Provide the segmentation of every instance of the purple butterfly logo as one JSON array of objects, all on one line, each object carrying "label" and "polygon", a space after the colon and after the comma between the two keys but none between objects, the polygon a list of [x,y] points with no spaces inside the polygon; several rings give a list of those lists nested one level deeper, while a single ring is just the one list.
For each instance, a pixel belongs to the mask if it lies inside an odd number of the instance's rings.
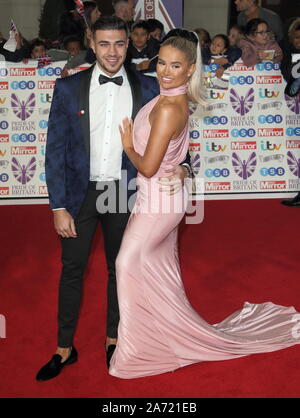
[{"label": "purple butterfly logo", "polygon": [[242,161],[239,156],[235,153],[232,154],[232,163],[234,170],[238,176],[239,176],[245,180],[246,180],[253,175],[256,169],[257,163],[256,153],[254,151],[249,157],[247,161],[245,160]]},{"label": "purple butterfly logo", "polygon": [[195,175],[197,175],[199,174],[201,165],[200,156],[201,155],[197,154],[191,159],[191,164],[192,170]]},{"label": "purple butterfly logo", "polygon": [[189,105],[189,115],[192,115],[196,110],[198,105],[194,103],[190,102]]},{"label": "purple butterfly logo", "polygon": [[30,117],[34,110],[35,104],[35,95],[33,92],[28,98],[26,101],[22,101],[18,98],[16,94],[12,94],[11,97],[11,104],[13,111],[16,115],[19,118],[23,121]]},{"label": "purple butterfly logo", "polygon": [[290,151],[287,154],[287,162],[291,172],[297,177],[300,178],[300,159],[297,159],[294,154]]},{"label": "purple butterfly logo", "polygon": [[235,89],[230,89],[230,101],[232,106],[234,110],[242,116],[243,116],[249,112],[252,108],[254,103],[254,90],[252,87],[246,94],[245,96],[239,96]]},{"label": "purple butterfly logo", "polygon": [[14,157],[12,159],[12,171],[15,178],[23,185],[28,184],[26,183],[30,182],[34,175],[36,170],[36,158],[32,157],[26,166],[25,165],[21,165],[19,161]]},{"label": "purple butterfly logo", "polygon": [[299,115],[300,113],[300,96],[298,95],[294,97],[291,97],[285,94],[285,98],[288,108],[296,114]]}]

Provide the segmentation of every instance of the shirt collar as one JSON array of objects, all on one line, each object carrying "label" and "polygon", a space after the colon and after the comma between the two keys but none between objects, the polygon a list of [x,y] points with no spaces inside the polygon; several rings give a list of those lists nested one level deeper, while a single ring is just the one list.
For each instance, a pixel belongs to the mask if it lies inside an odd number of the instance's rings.
[{"label": "shirt collar", "polygon": [[[96,63],[93,72],[92,79],[98,82],[99,76],[102,75],[109,77],[99,66],[97,62]],[[127,85],[129,84],[124,66],[122,64],[122,66],[118,72],[111,77],[115,77],[122,76],[123,78],[123,85]]]}]

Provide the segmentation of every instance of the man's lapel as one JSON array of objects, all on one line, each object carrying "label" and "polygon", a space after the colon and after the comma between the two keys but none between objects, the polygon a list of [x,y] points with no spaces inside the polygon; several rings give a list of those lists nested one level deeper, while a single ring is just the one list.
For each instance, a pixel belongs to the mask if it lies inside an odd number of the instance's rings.
[{"label": "man's lapel", "polygon": [[89,106],[89,98],[90,84],[93,71],[94,65],[89,68],[81,73],[80,88],[80,111],[85,112],[81,116],[80,121],[81,119],[81,126],[84,138],[84,141],[87,154],[89,161],[90,155],[90,129]]},{"label": "man's lapel", "polygon": [[141,86],[138,78],[133,72],[133,71],[128,68],[125,68],[130,86],[131,87],[133,104],[132,113],[132,119],[134,119],[136,115],[142,106],[142,99]]}]

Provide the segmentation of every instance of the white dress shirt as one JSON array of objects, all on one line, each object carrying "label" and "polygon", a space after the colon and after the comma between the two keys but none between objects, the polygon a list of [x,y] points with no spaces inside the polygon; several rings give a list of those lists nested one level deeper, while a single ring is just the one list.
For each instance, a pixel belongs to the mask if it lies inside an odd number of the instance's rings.
[{"label": "white dress shirt", "polygon": [[122,120],[126,117],[131,118],[133,105],[131,90],[124,67],[113,77],[123,76],[123,84],[120,86],[111,81],[101,85],[99,83],[99,78],[100,74],[107,76],[96,63],[93,72],[90,85],[89,104],[90,132],[90,181],[111,181],[121,179],[122,154],[123,150],[119,129],[119,125],[122,125]]}]

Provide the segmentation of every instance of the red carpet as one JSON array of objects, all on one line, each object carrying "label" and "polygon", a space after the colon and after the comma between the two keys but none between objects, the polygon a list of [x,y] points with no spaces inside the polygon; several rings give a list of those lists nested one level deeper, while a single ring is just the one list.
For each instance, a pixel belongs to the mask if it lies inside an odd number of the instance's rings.
[{"label": "red carpet", "polygon": [[[103,349],[105,326],[105,268],[101,234],[97,236],[86,277],[84,299],[75,344],[79,352],[79,362],[65,369],[59,377],[51,381],[40,383],[35,381],[36,371],[50,358],[56,347],[56,321],[57,287],[60,269],[60,253],[59,242],[52,226],[52,218],[47,205],[33,206],[1,206],[1,255],[0,314],[6,315],[7,339],[0,339],[0,397],[98,397],[102,398],[139,397],[300,397],[300,345],[273,353],[255,355],[245,358],[221,362],[201,363],[163,375],[133,380],[119,380],[107,374]],[[180,237],[180,248],[183,276],[187,292],[194,307],[210,323],[218,322],[235,310],[241,307],[244,301],[255,302],[271,301],[283,305],[293,305],[300,312],[299,249],[299,224],[300,208],[287,208],[279,204],[279,200],[252,200],[248,201],[210,201],[205,204],[205,221],[200,225],[183,226]]]}]

